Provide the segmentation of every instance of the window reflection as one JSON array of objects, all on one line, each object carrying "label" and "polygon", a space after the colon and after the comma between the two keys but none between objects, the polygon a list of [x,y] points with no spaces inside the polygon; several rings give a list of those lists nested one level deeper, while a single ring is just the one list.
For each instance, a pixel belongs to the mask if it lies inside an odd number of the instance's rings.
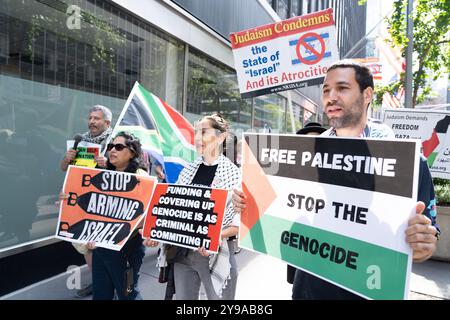
[{"label": "window reflection", "polygon": [[277,133],[282,133],[286,131],[286,99],[278,95],[273,94],[271,95],[258,97],[254,99],[254,109],[255,115],[253,125],[255,129],[260,129],[257,131]]},{"label": "window reflection", "polygon": [[[59,162],[65,154],[66,140],[73,138],[74,134],[87,131],[87,111],[95,104],[107,105],[113,112],[113,125],[117,118],[135,81],[139,81],[148,89],[178,109],[182,110],[184,65],[184,45],[148,24],[125,12],[110,2],[97,0],[51,1],[25,0],[0,0],[0,145],[3,150],[0,154],[0,243],[0,249],[53,235],[58,215],[58,208],[55,204],[64,179],[64,173],[59,170]],[[67,27],[67,9],[70,4],[76,4],[81,10],[79,29]]]},{"label": "window reflection", "polygon": [[191,122],[195,121],[202,115],[211,114],[215,112],[220,112],[227,120],[231,122],[233,129],[241,129],[245,130],[251,128],[251,99],[244,100],[240,98],[240,94],[238,88],[237,79],[235,71],[218,64],[213,60],[202,54],[192,49],[189,54],[188,86],[187,99],[187,111],[185,115]]},{"label": "window reflection", "polygon": [[122,98],[127,97],[135,81],[139,81],[152,92],[180,110],[182,105],[184,54],[184,46],[156,29],[132,16],[120,11],[115,7],[104,1],[74,1],[81,9],[79,29],[72,29],[67,26],[69,17],[66,12],[69,5],[59,1],[49,3],[32,0],[17,1],[11,0],[1,0],[0,19],[0,42],[2,48],[0,52],[0,72],[14,75],[26,79],[104,95]]},{"label": "window reflection", "polygon": [[[295,132],[302,128],[304,124],[303,123],[303,119],[304,111],[303,107],[298,104],[294,102],[292,102],[292,108],[293,118],[291,119],[288,115],[287,124],[287,132],[290,133]],[[293,121],[294,123],[292,124],[292,119]]]}]

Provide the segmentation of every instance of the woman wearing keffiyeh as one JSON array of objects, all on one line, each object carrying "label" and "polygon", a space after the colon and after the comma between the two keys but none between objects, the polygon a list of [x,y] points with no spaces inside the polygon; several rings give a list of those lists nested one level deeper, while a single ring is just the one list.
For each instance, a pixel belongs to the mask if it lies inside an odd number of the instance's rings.
[{"label": "woman wearing keffiyeh", "polygon": [[[240,219],[239,214],[233,209],[230,192],[225,211],[221,236],[222,240],[218,254],[209,255],[204,247],[193,250],[177,247],[177,253],[174,262],[174,271],[176,298],[180,300],[197,300],[199,296],[200,284],[203,284],[208,299],[217,299],[232,300],[235,296],[237,277],[237,269],[234,254],[234,246],[232,238],[238,234]],[[241,174],[239,169],[226,157],[222,154],[223,150],[222,146],[226,140],[228,133],[228,123],[219,115],[204,116],[195,126],[195,146],[200,157],[195,161],[184,168],[180,174],[177,183],[181,184],[226,189],[231,191],[241,183]],[[151,240],[145,240],[145,245],[154,246],[158,243]]]}]

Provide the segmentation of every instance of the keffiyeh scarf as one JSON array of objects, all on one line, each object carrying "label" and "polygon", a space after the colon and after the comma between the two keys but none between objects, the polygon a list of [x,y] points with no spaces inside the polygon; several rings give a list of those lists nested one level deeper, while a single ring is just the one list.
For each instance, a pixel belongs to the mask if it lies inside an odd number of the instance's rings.
[{"label": "keffiyeh scarf", "polygon": [[[241,185],[241,174],[239,169],[226,157],[221,155],[218,160],[218,165],[213,182],[211,187],[229,190],[223,221],[223,229],[231,225],[233,221],[236,221],[235,217],[238,213],[235,212],[231,201],[232,190]],[[209,263],[213,285],[216,293],[220,297],[222,297],[222,292],[230,278],[231,263],[229,262],[230,254],[227,241],[225,238],[221,243],[218,254],[210,255],[210,259]],[[178,179],[177,184],[181,184],[190,185],[199,167],[203,160],[200,156],[198,159],[185,167],[180,174]]]},{"label": "keffiyeh scarf", "polygon": [[82,140],[88,142],[98,144],[103,144],[108,138],[111,134],[112,132],[112,128],[110,127],[109,126],[106,130],[99,135],[94,137],[92,137],[90,131],[87,132],[82,135]]}]

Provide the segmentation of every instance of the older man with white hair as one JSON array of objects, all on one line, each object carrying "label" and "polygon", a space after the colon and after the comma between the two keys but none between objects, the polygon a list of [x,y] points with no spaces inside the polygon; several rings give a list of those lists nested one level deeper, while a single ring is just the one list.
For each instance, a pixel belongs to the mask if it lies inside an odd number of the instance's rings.
[{"label": "older man with white hair", "polygon": [[[109,108],[101,105],[96,105],[89,110],[88,127],[89,131],[85,132],[82,136],[81,141],[84,141],[102,145],[102,150],[104,149],[109,136],[111,135],[112,131],[110,126],[112,118],[112,113]],[[67,171],[68,165],[76,158],[77,150],[71,149],[66,152],[65,158],[61,161],[61,168],[63,171]]]},{"label": "older man with white hair", "polygon": [[[112,118],[112,113],[110,109],[101,105],[95,105],[89,110],[88,125],[89,130],[82,135],[81,141],[98,144],[102,145],[102,151],[105,149],[108,139],[112,132],[112,128],[110,126]],[[85,260],[89,268],[92,269],[92,251],[87,248],[87,245],[77,244],[73,244],[78,252],[84,255]],[[65,156],[60,165],[62,171],[67,171],[69,165],[75,158],[77,154],[77,150],[71,149],[66,152]],[[92,284],[90,284],[85,287],[77,291],[76,295],[81,298],[92,294]]]}]

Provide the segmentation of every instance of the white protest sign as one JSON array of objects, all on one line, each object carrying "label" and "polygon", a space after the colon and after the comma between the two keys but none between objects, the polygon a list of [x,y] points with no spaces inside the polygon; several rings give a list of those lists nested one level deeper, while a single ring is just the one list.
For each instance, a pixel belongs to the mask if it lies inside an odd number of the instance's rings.
[{"label": "white protest sign", "polygon": [[409,218],[414,215],[417,196],[417,181],[419,166],[419,144],[414,140],[403,141],[278,135],[244,134],[243,151],[243,189],[247,196],[247,210],[242,214],[239,240],[242,247],[276,257],[296,267],[357,294],[370,299],[403,299],[407,298],[412,258],[412,251],[405,239],[405,232]]},{"label": "white protest sign", "polygon": [[334,61],[339,59],[336,41],[336,32],[333,17],[333,11],[331,8],[326,10],[274,23],[243,31],[232,33],[230,37],[233,50],[235,68],[238,76],[239,88],[242,97],[247,98],[307,86],[322,84],[328,66]]},{"label": "white protest sign", "polygon": [[417,139],[421,141],[422,147],[422,151],[427,160],[432,176],[446,179],[450,179],[450,132],[449,128],[450,122],[450,112],[442,111],[410,110],[412,109],[396,109],[392,110],[385,110],[384,115],[384,123],[390,126],[394,132],[397,138]]},{"label": "white protest sign", "polygon": [[[77,146],[77,154],[76,158],[72,161],[72,165],[88,167],[96,167],[97,163],[95,161],[95,157],[99,156],[101,149],[101,145],[84,141],[80,141]],[[73,149],[74,144],[75,140],[68,140],[66,144],[67,144],[67,150]]]}]

